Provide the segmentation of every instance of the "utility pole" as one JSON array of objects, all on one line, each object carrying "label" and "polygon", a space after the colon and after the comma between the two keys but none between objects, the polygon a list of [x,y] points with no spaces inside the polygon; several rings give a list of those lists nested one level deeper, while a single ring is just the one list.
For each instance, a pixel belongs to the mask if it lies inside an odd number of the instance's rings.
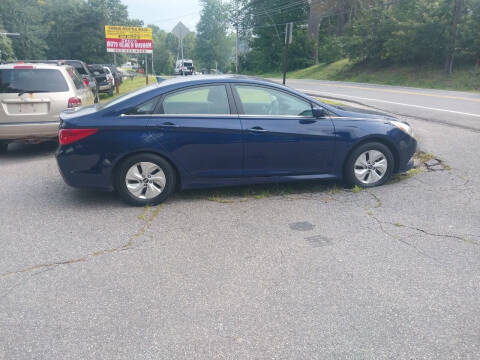
[{"label": "utility pole", "polygon": [[239,71],[238,56],[239,48],[238,50],[239,42],[239,17],[238,0],[234,0],[235,12],[235,20],[234,18],[235,23],[234,24],[236,32],[235,47],[235,72],[237,75]]},{"label": "utility pole", "polygon": [[180,39],[181,52],[182,64],[181,62],[182,75],[186,75],[184,73],[183,67],[184,69],[184,52],[183,43],[183,39],[184,38]]},{"label": "utility pole", "polygon": [[238,38],[239,34],[238,27],[238,20],[235,24],[236,30],[236,41],[235,48],[236,46],[235,56],[235,71],[238,75],[239,70],[239,66],[238,59],[239,61],[238,54],[239,49],[238,48],[239,44],[239,40]]},{"label": "utility pole", "polygon": [[283,62],[283,85],[285,85],[286,81],[286,76],[288,65],[288,48],[290,43],[291,45],[293,34],[293,22],[291,22],[286,24],[285,31],[285,44]]}]

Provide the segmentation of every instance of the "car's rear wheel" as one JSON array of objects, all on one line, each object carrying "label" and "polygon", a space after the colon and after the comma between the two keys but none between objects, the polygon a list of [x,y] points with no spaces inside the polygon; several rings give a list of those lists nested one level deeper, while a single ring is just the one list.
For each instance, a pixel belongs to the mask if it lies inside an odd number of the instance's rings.
[{"label": "car's rear wheel", "polygon": [[384,144],[376,142],[369,142],[361,145],[354,149],[347,160],[345,168],[345,178],[348,184],[352,186],[356,185],[360,187],[373,187],[381,185],[388,181],[393,173],[394,165],[394,158],[390,149]]},{"label": "car's rear wheel", "polygon": [[8,142],[4,141],[0,141],[0,153],[6,153],[8,149]]},{"label": "car's rear wheel", "polygon": [[176,182],[176,175],[175,171],[168,161],[161,157],[153,154],[139,154],[128,158],[120,164],[115,177],[115,188],[126,203],[136,206],[156,205],[162,202],[173,192]]}]

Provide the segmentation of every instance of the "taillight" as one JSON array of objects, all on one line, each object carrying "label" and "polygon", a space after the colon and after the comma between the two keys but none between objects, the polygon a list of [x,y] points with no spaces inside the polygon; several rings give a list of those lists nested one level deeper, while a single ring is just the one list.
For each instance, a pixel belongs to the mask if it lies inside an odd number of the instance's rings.
[{"label": "taillight", "polygon": [[94,134],[98,132],[98,129],[61,129],[59,132],[59,141],[61,145],[66,145],[80,140]]},{"label": "taillight", "polygon": [[89,87],[89,83],[88,79],[83,79],[83,81],[86,87]]},{"label": "taillight", "polygon": [[76,97],[71,97],[73,98],[69,98],[68,103],[68,108],[72,108],[76,107],[81,106],[82,102],[80,98]]}]

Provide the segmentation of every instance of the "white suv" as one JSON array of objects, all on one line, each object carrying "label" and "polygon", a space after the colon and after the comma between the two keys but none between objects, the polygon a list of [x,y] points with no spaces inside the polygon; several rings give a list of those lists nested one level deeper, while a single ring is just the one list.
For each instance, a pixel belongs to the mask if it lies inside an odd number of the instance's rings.
[{"label": "white suv", "polygon": [[0,152],[5,152],[10,141],[32,141],[36,142],[56,138],[58,134],[59,115],[64,109],[94,104],[94,97],[90,89],[86,87],[81,77],[72,66],[59,66],[50,64],[30,63],[0,64]]}]

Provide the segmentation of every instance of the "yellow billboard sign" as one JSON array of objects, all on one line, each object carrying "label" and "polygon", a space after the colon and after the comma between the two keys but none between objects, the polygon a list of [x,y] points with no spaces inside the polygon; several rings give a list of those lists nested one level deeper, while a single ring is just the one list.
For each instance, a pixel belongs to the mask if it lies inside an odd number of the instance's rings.
[{"label": "yellow billboard sign", "polygon": [[111,26],[105,25],[105,32],[106,38],[111,39],[126,39],[147,40],[152,40],[152,29],[150,28],[137,27],[119,26]]},{"label": "yellow billboard sign", "polygon": [[152,29],[150,28],[137,27],[119,26],[113,26],[105,25],[105,33],[107,52],[116,52],[139,53],[152,53],[153,49],[152,34]]}]

